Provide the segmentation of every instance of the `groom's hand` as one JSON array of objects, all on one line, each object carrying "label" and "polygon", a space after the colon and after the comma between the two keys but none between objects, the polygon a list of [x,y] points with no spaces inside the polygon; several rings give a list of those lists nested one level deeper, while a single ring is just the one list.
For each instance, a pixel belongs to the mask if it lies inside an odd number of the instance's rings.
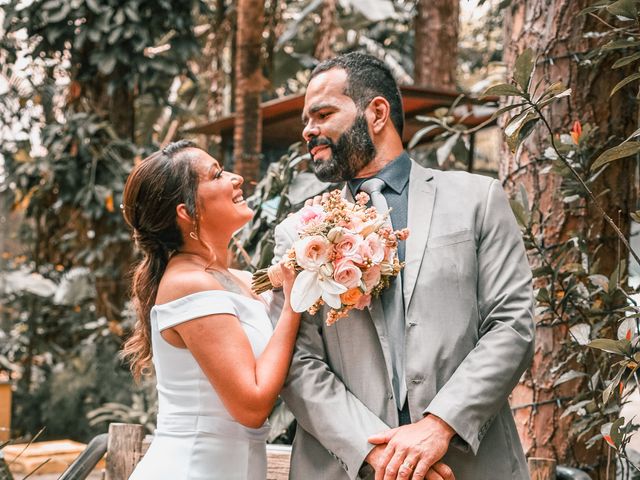
[{"label": "groom's hand", "polygon": [[[433,415],[429,415],[415,423],[399,427],[370,437],[367,441],[377,446],[371,451],[370,455],[374,454],[375,465],[369,462],[376,471],[375,480],[413,479],[418,480],[433,478],[438,479],[450,480],[454,478],[450,468],[443,464],[436,464],[447,452],[451,438],[455,435],[455,431],[443,420]],[[385,446],[382,455],[378,455],[378,448]]]}]

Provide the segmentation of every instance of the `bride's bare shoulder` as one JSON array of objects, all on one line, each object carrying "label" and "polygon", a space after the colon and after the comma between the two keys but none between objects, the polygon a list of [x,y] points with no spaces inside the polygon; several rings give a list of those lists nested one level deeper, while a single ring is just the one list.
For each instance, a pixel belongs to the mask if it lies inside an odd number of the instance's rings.
[{"label": "bride's bare shoulder", "polygon": [[165,271],[160,282],[156,299],[156,303],[160,304],[172,301],[185,296],[204,291],[215,290],[225,290],[218,280],[200,267],[179,264],[174,266],[170,264]]}]

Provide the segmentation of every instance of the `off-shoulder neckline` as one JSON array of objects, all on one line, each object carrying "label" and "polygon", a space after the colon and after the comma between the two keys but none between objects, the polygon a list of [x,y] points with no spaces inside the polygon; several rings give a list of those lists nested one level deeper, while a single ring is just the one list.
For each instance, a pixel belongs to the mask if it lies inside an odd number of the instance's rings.
[{"label": "off-shoulder neckline", "polygon": [[151,309],[161,309],[185,302],[187,300],[199,297],[203,297],[213,293],[214,294],[227,294],[235,296],[246,300],[255,302],[259,303],[265,307],[265,303],[261,300],[255,298],[249,297],[245,295],[225,290],[213,290],[205,290],[180,297],[171,301],[159,304],[155,304]]}]

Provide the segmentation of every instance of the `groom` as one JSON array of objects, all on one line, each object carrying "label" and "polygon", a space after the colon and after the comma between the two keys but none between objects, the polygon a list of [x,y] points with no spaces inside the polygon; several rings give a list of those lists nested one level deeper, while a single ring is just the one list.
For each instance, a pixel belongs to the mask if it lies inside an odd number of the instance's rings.
[{"label": "groom", "polygon": [[[497,180],[461,172],[443,172],[423,168],[410,159],[401,142],[404,117],[399,90],[387,66],[376,58],[353,52],[321,63],[313,70],[306,94],[303,114],[304,132],[317,177],[325,181],[346,181],[343,193],[350,200],[362,189],[391,208],[391,220],[395,229],[409,227],[410,236],[398,254],[407,264],[401,275],[367,310],[352,310],[349,316],[328,327],[324,324],[325,310],[302,321],[289,375],[282,396],[298,420],[291,462],[291,480],[323,479],[330,480],[365,478],[387,479],[451,479],[451,470],[457,480],[518,480],[530,478],[507,398],[532,358],[534,333],[532,307],[531,274],[520,235],[505,194]],[[276,259],[281,258],[295,239],[296,214],[276,226]]]}]

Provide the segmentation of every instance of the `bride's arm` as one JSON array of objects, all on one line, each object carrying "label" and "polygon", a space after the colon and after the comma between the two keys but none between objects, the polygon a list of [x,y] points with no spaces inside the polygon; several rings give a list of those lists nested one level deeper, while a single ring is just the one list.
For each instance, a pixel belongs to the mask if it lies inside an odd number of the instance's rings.
[{"label": "bride's arm", "polygon": [[273,334],[262,354],[256,359],[253,354],[250,342],[236,317],[229,314],[210,315],[186,322],[173,327],[197,361],[220,397],[230,414],[240,423],[251,428],[257,428],[263,425],[271,410],[282,387],[287,374],[300,321],[300,315],[290,308],[289,296],[294,274],[288,270],[285,274],[285,303]]}]

